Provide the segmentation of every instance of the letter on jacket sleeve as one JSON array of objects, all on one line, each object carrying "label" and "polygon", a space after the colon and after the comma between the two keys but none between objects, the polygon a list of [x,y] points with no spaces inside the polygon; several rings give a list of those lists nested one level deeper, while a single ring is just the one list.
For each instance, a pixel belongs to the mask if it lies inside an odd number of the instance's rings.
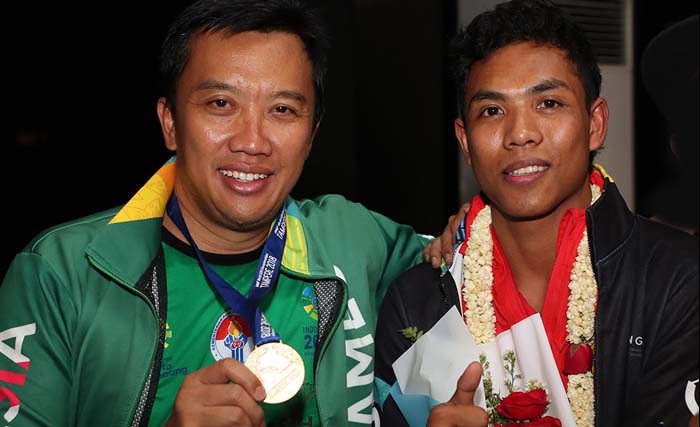
[{"label": "letter on jacket sleeve", "polygon": [[71,333],[76,313],[74,305],[65,287],[44,260],[37,254],[23,252],[18,255],[11,265],[0,288],[0,425],[12,427],[31,426],[51,426],[68,425],[75,421],[66,419],[71,398],[71,366],[81,355],[71,353]]}]

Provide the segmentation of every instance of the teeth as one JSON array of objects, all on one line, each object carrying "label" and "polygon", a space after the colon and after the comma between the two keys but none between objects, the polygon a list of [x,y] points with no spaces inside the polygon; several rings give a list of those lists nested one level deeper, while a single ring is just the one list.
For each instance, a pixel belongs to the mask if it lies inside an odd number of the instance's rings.
[{"label": "teeth", "polygon": [[530,174],[540,172],[548,169],[548,167],[546,166],[528,166],[526,167],[520,168],[510,172],[508,174],[512,176],[518,176]]},{"label": "teeth", "polygon": [[253,181],[267,178],[268,175],[264,174],[254,173],[247,173],[235,171],[223,170],[219,170],[220,173],[228,177],[236,179],[243,182],[251,182]]}]

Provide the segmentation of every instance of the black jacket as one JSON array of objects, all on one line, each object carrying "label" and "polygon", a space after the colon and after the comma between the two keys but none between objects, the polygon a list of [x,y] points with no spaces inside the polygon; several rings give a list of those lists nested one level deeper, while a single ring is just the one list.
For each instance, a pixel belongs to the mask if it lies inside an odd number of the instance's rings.
[{"label": "black jacket", "polygon": [[[699,400],[696,388],[699,368],[698,239],[680,231],[648,220],[630,212],[614,184],[606,180],[605,190],[599,200],[588,209],[586,215],[592,261],[599,288],[599,299],[595,325],[595,351],[594,368],[596,427],[686,426],[691,415],[686,399]],[[378,322],[375,376],[391,386],[396,382],[391,364],[413,344],[399,331],[411,325],[426,333],[452,306],[461,307],[458,292],[451,275],[422,264],[405,273],[391,286],[383,303]],[[403,426],[407,425],[390,395],[380,409],[383,426]]]}]

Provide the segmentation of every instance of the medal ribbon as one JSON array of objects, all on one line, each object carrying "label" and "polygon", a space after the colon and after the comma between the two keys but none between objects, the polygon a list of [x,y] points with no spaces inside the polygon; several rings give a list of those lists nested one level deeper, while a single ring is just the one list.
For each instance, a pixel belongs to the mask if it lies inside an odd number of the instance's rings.
[{"label": "medal ribbon", "polygon": [[266,240],[256,271],[255,278],[251,285],[250,294],[247,298],[234,288],[209,265],[193,239],[186,225],[174,191],[167,204],[166,209],[169,216],[191,245],[208,280],[219,294],[236,314],[243,316],[249,324],[254,326],[254,343],[258,346],[271,342],[280,342],[279,337],[266,319],[259,307],[260,300],[275,287],[279,274],[286,238],[286,211],[284,205],[280,210],[271,232]]}]

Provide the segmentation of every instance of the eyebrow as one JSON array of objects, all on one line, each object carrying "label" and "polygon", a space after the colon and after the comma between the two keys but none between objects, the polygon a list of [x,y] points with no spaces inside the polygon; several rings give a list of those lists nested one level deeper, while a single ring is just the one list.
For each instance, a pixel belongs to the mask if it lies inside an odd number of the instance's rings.
[{"label": "eyebrow", "polygon": [[295,100],[303,104],[308,104],[307,98],[301,93],[297,91],[289,90],[282,90],[273,93],[271,97],[274,99],[281,98],[285,98]]},{"label": "eyebrow", "polygon": [[528,89],[527,92],[528,95],[533,95],[559,88],[570,89],[567,83],[561,80],[557,79],[548,79]]},{"label": "eyebrow", "polygon": [[478,90],[472,97],[469,102],[470,104],[476,101],[485,100],[490,100],[505,101],[505,95],[499,92],[486,90]]},{"label": "eyebrow", "polygon": [[[567,83],[558,79],[547,79],[527,89],[526,94],[530,96],[558,88],[570,89]],[[485,100],[505,101],[506,97],[504,93],[488,90],[478,90],[472,97],[469,102],[470,104],[476,101]]]},{"label": "eyebrow", "polygon": [[208,80],[201,83],[196,86],[195,90],[213,90],[211,89],[219,90],[223,90],[230,91],[235,93],[239,93],[240,91],[238,88],[229,84],[218,81],[212,80]]}]

